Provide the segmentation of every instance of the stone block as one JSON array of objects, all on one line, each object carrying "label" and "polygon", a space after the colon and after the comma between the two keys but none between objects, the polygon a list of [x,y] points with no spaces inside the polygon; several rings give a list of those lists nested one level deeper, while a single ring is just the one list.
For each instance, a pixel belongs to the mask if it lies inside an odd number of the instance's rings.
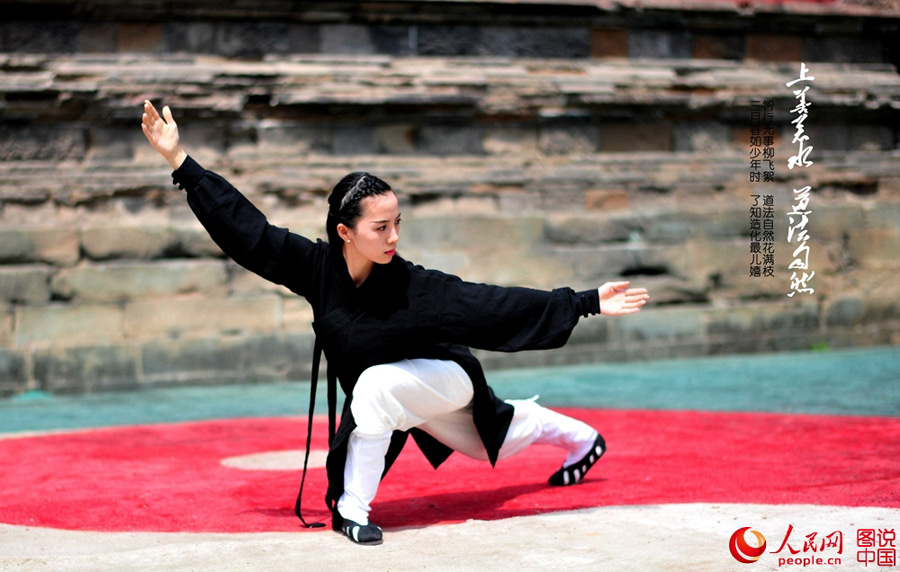
[{"label": "stone block", "polygon": [[606,344],[609,340],[610,321],[603,316],[596,317],[582,318],[572,333],[567,345],[572,345],[583,344],[595,346],[599,344]]},{"label": "stone block", "polygon": [[538,149],[543,153],[549,155],[561,155],[585,153],[595,153],[598,147],[599,132],[597,126],[589,125],[553,125],[541,126],[538,133]]},{"label": "stone block", "polygon": [[774,293],[779,285],[773,280],[754,280],[749,277],[750,254],[748,242],[743,240],[721,240],[686,240],[668,261],[668,267],[673,275],[683,277],[696,287],[710,288],[712,295],[730,294],[735,296],[746,290],[749,295],[757,296],[766,292],[771,288]]},{"label": "stone block", "polygon": [[424,125],[416,130],[415,143],[416,150],[420,153],[442,156],[451,155],[479,155],[484,154],[480,129],[473,125],[450,126],[438,125]]},{"label": "stone block", "polygon": [[302,156],[314,151],[330,151],[332,147],[332,131],[324,126],[284,123],[274,123],[262,126],[258,131],[258,153],[270,157],[293,157]]},{"label": "stone block", "polygon": [[5,347],[10,347],[13,345],[14,333],[14,310],[12,305],[0,304],[0,348]]},{"label": "stone block", "polygon": [[[809,140],[805,146],[812,146],[814,150],[809,157],[815,164],[817,161],[816,152],[827,151],[849,151],[851,146],[850,141],[850,129],[846,124],[838,123],[813,122],[812,115],[809,120],[805,123],[804,128]],[[798,144],[791,143],[795,131],[791,128],[784,138],[785,151],[776,150],[780,157],[789,157],[795,155],[798,150]]]},{"label": "stone block", "polygon": [[317,53],[321,44],[321,40],[320,27],[316,25],[294,24],[290,24],[288,34],[288,51],[293,54],[302,53]]},{"label": "stone block", "polygon": [[28,387],[29,381],[29,374],[27,362],[25,355],[21,352],[0,347],[0,397],[5,397],[20,393]]},{"label": "stone block", "polygon": [[693,42],[693,58],[700,59],[729,60],[741,60],[744,55],[744,39],[743,35],[737,34],[709,34],[699,33],[694,35]]},{"label": "stone block", "polygon": [[216,42],[216,53],[225,57],[261,58],[267,54],[286,53],[290,47],[289,34],[290,28],[287,23],[278,22],[239,21],[222,23],[217,27]]},{"label": "stone block", "polygon": [[314,319],[312,308],[304,298],[291,294],[283,301],[283,319],[285,332],[292,333],[307,333],[312,331],[311,325]]},{"label": "stone block", "polygon": [[81,230],[81,245],[86,256],[93,260],[101,260],[121,258],[130,259],[152,259],[160,257],[167,251],[173,239],[168,228],[155,226],[129,226],[125,227],[97,227],[85,228]]},{"label": "stone block", "polygon": [[219,261],[161,261],[153,263],[113,263],[84,266],[61,270],[53,277],[52,288],[57,297],[80,301],[111,302],[148,299],[163,296],[201,292],[205,295],[221,295],[225,292],[227,279],[224,262]]},{"label": "stone block", "polygon": [[[900,227],[900,203],[886,203],[882,202],[876,206],[872,206],[866,209],[864,227],[871,229],[890,229]],[[848,226],[853,226],[849,223]]]},{"label": "stone block", "polygon": [[[245,369],[253,380],[309,380],[311,372],[311,365],[315,335],[310,331],[285,336],[277,335],[265,335],[248,337],[243,345],[246,356],[246,364]],[[324,365],[319,375],[324,378]]]},{"label": "stone block", "polygon": [[587,244],[620,243],[628,241],[639,222],[627,217],[615,218],[611,217],[578,215],[553,215],[546,220],[545,235],[547,241],[553,244]]},{"label": "stone block", "polygon": [[287,288],[264,279],[258,275],[247,270],[229,259],[226,263],[228,282],[229,293],[243,295],[264,293],[276,293],[288,297],[297,295],[290,292]]},{"label": "stone block", "polygon": [[602,190],[594,189],[585,192],[585,207],[589,210],[596,210],[605,212],[629,209],[630,205],[628,194],[626,191],[618,190]]},{"label": "stone block", "polygon": [[22,266],[0,266],[0,303],[13,303],[38,305],[50,301],[50,290],[49,286],[51,271],[49,267],[41,265],[26,265]]},{"label": "stone block", "polygon": [[131,126],[125,127],[103,126],[92,126],[88,132],[90,146],[85,159],[92,162],[104,163],[112,161],[130,160],[135,154],[136,148],[146,146],[147,142],[141,131],[137,131]]},{"label": "stone block", "polygon": [[803,61],[803,40],[801,36],[792,35],[761,33],[748,33],[745,38],[745,52],[744,56],[746,60],[795,62]]},{"label": "stone block", "polygon": [[637,314],[619,317],[609,317],[610,322],[611,340],[617,343],[632,343],[657,340],[675,341],[702,340],[704,334],[703,313],[701,308],[667,308],[655,307],[648,311],[643,311]]},{"label": "stone block", "polygon": [[118,26],[118,51],[123,52],[161,52],[163,49],[163,38],[164,24],[152,22],[121,22]]},{"label": "stone block", "polygon": [[170,22],[165,26],[163,40],[167,52],[184,52],[196,54],[211,54],[216,52],[218,31],[218,25],[211,22]]},{"label": "stone block", "polygon": [[474,55],[480,39],[480,33],[478,28],[474,26],[458,25],[427,25],[418,27],[418,54],[422,56],[459,56]]},{"label": "stone block", "polygon": [[351,24],[327,24],[321,26],[320,37],[320,52],[328,54],[370,54],[376,51],[371,34],[371,29],[367,26]]},{"label": "stone block", "polygon": [[385,54],[397,57],[404,57],[416,55],[417,45],[417,31],[413,31],[414,26],[400,25],[376,25],[371,27],[370,41],[374,47],[374,52],[380,54]]},{"label": "stone block", "polygon": [[823,37],[807,37],[803,39],[803,57],[805,62],[854,63],[871,63],[884,61],[884,49],[881,39],[876,36],[859,37],[853,36],[832,36]]},{"label": "stone block", "polygon": [[79,160],[84,158],[86,151],[85,133],[83,129],[77,126],[69,127],[59,126],[23,125],[19,126],[6,124],[1,124],[0,129],[0,161],[52,161]]},{"label": "stone block", "polygon": [[849,128],[849,149],[855,151],[888,151],[894,149],[894,134],[890,126],[882,125],[862,125],[852,124]]},{"label": "stone block", "polygon": [[[859,205],[841,205],[837,206],[816,204],[816,197],[812,197],[810,204],[811,210],[809,228],[810,235],[814,234],[818,238],[829,242],[833,241],[842,242],[846,233],[852,229],[860,229],[865,225],[866,215],[863,207]],[[786,236],[786,231],[788,223],[786,216],[780,215],[777,225],[784,231],[779,231],[780,239]],[[784,212],[790,210],[785,202]]]},{"label": "stone block", "polygon": [[719,154],[728,150],[730,146],[730,130],[726,124],[714,122],[692,122],[676,124],[674,131],[674,151],[689,152],[708,154]]},{"label": "stone block", "polygon": [[374,129],[374,143],[376,153],[405,155],[415,153],[415,145],[416,127],[412,124],[394,124],[379,126]]},{"label": "stone block", "polygon": [[493,155],[506,155],[527,156],[535,154],[538,146],[534,131],[530,128],[512,127],[485,127],[482,131],[483,140],[482,145],[487,153]]},{"label": "stone block", "polygon": [[219,383],[239,381],[246,381],[244,373],[246,353],[240,350],[244,340],[233,338],[206,337],[182,339],[176,341],[162,340],[143,344],[141,348],[141,382],[146,385],[186,382],[214,382]]},{"label": "stone block", "polygon": [[613,123],[600,126],[600,151],[605,152],[665,151],[671,151],[674,144],[673,126],[668,123]]},{"label": "stone block", "polygon": [[673,268],[683,266],[676,259],[684,256],[681,248],[653,246],[642,244],[613,245],[590,247],[579,246],[548,250],[547,256],[563,267],[571,269],[572,280],[582,284],[598,285],[606,281],[627,278],[637,281],[643,276],[660,276],[673,274]]},{"label": "stone block", "polygon": [[117,51],[118,25],[112,22],[90,22],[82,24],[78,40],[78,52],[83,53],[111,53]]},{"label": "stone block", "polygon": [[370,155],[374,153],[376,148],[376,139],[374,130],[370,126],[364,125],[339,125],[334,128],[332,140],[332,153],[336,155]]},{"label": "stone block", "polygon": [[591,44],[590,32],[586,28],[546,27],[514,27],[486,26],[481,28],[476,49],[479,55],[540,58],[584,58],[590,56]]},{"label": "stone block", "polygon": [[865,305],[862,297],[856,296],[843,296],[829,304],[825,311],[825,322],[827,326],[849,326],[858,324],[864,321],[865,313]]},{"label": "stone block", "polygon": [[628,31],[624,29],[596,28],[591,31],[591,57],[596,58],[628,58]]},{"label": "stone block", "polygon": [[182,226],[176,226],[170,229],[171,235],[171,241],[169,245],[169,253],[174,256],[205,257],[221,258],[225,256],[222,251],[205,230],[199,224],[190,227]]},{"label": "stone block", "polygon": [[404,223],[403,241],[410,245],[425,245],[430,249],[438,245],[443,249],[471,249],[474,254],[486,250],[527,250],[542,242],[544,234],[544,220],[534,217],[518,217],[514,218],[479,216],[471,217],[419,217]]},{"label": "stone block", "polygon": [[77,50],[78,44],[79,26],[78,22],[62,20],[32,21],[25,21],[13,19],[0,24],[0,51],[10,53],[73,53]]},{"label": "stone block", "polygon": [[52,304],[47,306],[33,307],[19,307],[15,309],[14,345],[19,346],[66,346],[114,344],[122,341],[124,329],[124,316],[122,308],[112,305],[90,304],[78,305]]},{"label": "stone block", "polygon": [[628,53],[630,58],[667,59],[690,59],[692,52],[693,38],[689,32],[669,30],[630,30],[628,37]]},{"label": "stone block", "polygon": [[[752,338],[761,334],[769,334],[773,337],[786,334],[813,333],[820,331],[820,315],[814,301],[799,299],[786,299],[784,301],[754,304],[746,304],[736,307],[710,309],[706,312],[705,323],[706,334],[711,337],[725,336],[730,339]],[[779,348],[785,350],[790,348]]]},{"label": "stone block", "polygon": [[900,269],[900,228],[892,228],[849,229],[848,234],[847,249],[850,257],[854,263],[865,269]]},{"label": "stone block", "polygon": [[34,351],[34,377],[40,388],[51,393],[79,393],[105,390],[133,388],[137,386],[139,361],[136,348],[119,345],[108,346],[53,348]]},{"label": "stone block", "polygon": [[309,378],[314,339],[310,332],[288,336],[264,335],[186,339],[175,341],[156,341],[145,344],[142,349],[141,360],[143,367],[141,374],[142,385],[185,383],[242,383],[266,381],[305,380]]},{"label": "stone block", "polygon": [[204,334],[269,333],[278,331],[281,326],[281,300],[276,294],[241,298],[229,298],[215,299],[196,297],[136,301],[125,306],[124,329],[128,339],[145,339],[165,336],[176,339],[184,336]]},{"label": "stone block", "polygon": [[80,258],[78,233],[75,229],[57,228],[6,228],[0,230],[0,263],[27,263],[36,262],[67,266],[75,264]]}]

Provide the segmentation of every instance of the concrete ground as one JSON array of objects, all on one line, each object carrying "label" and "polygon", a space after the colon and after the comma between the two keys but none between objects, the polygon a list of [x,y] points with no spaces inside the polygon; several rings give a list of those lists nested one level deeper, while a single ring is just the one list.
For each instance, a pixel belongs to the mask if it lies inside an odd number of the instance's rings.
[{"label": "concrete ground", "polygon": [[[0,571],[36,572],[141,571],[338,571],[363,569],[376,571],[545,570],[665,570],[670,571],[787,570],[896,570],[896,566],[879,565],[858,542],[859,530],[884,531],[886,541],[900,525],[900,508],[795,505],[697,504],[650,506],[611,506],[561,513],[386,531],[383,546],[361,548],[328,529],[298,533],[252,533],[230,534],[71,531],[0,524]],[[688,404],[708,410],[757,410],[889,416],[900,415],[900,360],[894,347],[871,350],[731,358],[493,373],[490,380],[499,393],[512,398],[511,391],[543,393],[542,401],[565,406],[581,395],[578,405],[644,408],[683,408]],[[34,395],[0,403],[0,434],[17,439],[27,431],[69,430],[83,427],[248,415],[248,407],[259,414],[279,415],[286,401],[294,414],[305,390],[292,384],[261,387],[208,388],[70,398]],[[729,538],[742,527],[750,527],[766,537],[766,552],[753,564],[740,564],[729,552]],[[841,550],[821,543],[841,536]],[[589,404],[584,401],[586,383],[595,388]],[[758,381],[750,394],[742,392],[750,383],[744,373]],[[884,486],[900,492],[900,482],[892,481]],[[818,550],[807,549],[810,537]]]},{"label": "concrete ground", "polygon": [[[800,552],[806,535],[816,532],[820,538],[840,530],[845,538],[842,555],[833,550],[820,553],[829,558],[841,558],[841,564],[811,566],[815,570],[848,570],[887,569],[857,562],[857,547],[850,533],[861,527],[873,529],[900,528],[900,509],[857,508],[792,505],[785,506],[684,504],[660,506],[610,507],[493,521],[478,521],[386,532],[384,545],[372,547],[355,546],[335,532],[230,534],[108,533],[79,532],[0,525],[0,569],[7,571],[40,572],[108,572],[112,570],[154,572],[213,570],[223,572],[314,570],[324,572],[353,570],[457,572],[463,570],[568,570],[601,571],[657,570],[695,572],[798,569],[810,566],[779,564],[779,558],[793,556],[787,548],[774,555],[792,525],[791,546]],[[738,529],[750,525],[767,536],[767,553],[750,567],[733,559],[728,550],[729,537]]]}]

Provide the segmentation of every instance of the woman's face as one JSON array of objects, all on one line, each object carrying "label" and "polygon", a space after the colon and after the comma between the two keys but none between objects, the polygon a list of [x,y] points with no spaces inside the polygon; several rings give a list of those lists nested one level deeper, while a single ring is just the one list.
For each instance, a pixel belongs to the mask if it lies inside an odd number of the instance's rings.
[{"label": "woman's face", "polygon": [[342,224],[338,224],[338,232],[344,241],[345,253],[353,258],[362,257],[364,260],[378,264],[387,264],[396,253],[396,249],[399,239],[400,224],[401,220],[398,200],[395,194],[391,191],[382,194],[366,197],[360,201],[362,215],[356,223],[355,228],[350,228]]}]

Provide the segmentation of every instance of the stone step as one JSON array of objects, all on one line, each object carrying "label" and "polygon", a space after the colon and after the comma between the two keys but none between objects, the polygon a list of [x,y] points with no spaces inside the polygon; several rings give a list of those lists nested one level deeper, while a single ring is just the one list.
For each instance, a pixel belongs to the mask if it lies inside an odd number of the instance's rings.
[{"label": "stone step", "polygon": [[[506,211],[521,212],[536,210],[551,212],[591,208],[626,207],[628,200],[640,200],[641,196],[654,197],[660,204],[679,198],[703,197],[704,202],[750,194],[755,186],[748,182],[748,158],[734,152],[711,157],[693,153],[624,153],[553,157],[501,156],[453,156],[449,157],[387,156],[334,157],[318,155],[289,158],[237,158],[199,154],[198,161],[226,177],[248,196],[291,209],[305,205],[322,205],[333,184],[349,171],[364,170],[377,174],[420,206],[430,201],[469,199],[502,202]],[[0,162],[0,204],[36,207],[45,204],[73,207],[110,204],[165,205],[183,201],[171,183],[170,171],[159,158],[150,157],[144,162],[114,161],[85,168],[76,162],[58,163],[50,161]],[[897,151],[860,151],[849,153],[821,153],[813,171],[789,170],[782,163],[776,167],[776,185],[783,189],[792,184],[862,196],[877,194],[881,189],[894,194],[900,170]]]},{"label": "stone step", "polygon": [[[196,117],[234,119],[236,113],[252,112],[256,118],[285,118],[284,110],[326,110],[330,108],[377,108],[382,115],[394,111],[415,116],[417,107],[443,108],[463,116],[550,118],[600,109],[626,113],[630,106],[642,111],[648,106],[692,110],[744,110],[752,99],[773,99],[778,103],[793,102],[793,92],[783,84],[797,78],[800,63],[765,63],[694,60],[678,61],[644,60],[639,67],[628,61],[495,58],[393,58],[385,56],[272,56],[258,62],[211,57],[165,56],[151,59],[134,55],[72,56],[0,54],[0,95],[4,96],[4,116],[11,120],[121,120],[133,117],[135,106],[148,97],[162,98],[173,107]],[[840,64],[820,62],[811,65],[810,99],[823,108],[854,109],[866,115],[893,109],[900,84],[896,71],[889,64]],[[779,113],[787,115],[788,110],[778,106]]]}]

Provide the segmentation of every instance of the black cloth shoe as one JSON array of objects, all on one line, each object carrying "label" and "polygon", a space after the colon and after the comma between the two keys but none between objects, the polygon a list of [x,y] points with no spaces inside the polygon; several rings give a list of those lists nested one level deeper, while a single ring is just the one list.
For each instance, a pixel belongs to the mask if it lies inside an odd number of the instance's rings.
[{"label": "black cloth shoe", "polygon": [[578,461],[567,467],[563,467],[554,473],[549,479],[549,484],[555,486],[566,486],[579,483],[590,469],[602,456],[606,450],[606,444],[599,432],[590,451]]},{"label": "black cloth shoe", "polygon": [[382,529],[378,526],[372,523],[365,525],[361,525],[353,521],[347,519],[343,519],[342,532],[352,541],[358,544],[365,545],[379,545],[383,543],[382,533]]}]

